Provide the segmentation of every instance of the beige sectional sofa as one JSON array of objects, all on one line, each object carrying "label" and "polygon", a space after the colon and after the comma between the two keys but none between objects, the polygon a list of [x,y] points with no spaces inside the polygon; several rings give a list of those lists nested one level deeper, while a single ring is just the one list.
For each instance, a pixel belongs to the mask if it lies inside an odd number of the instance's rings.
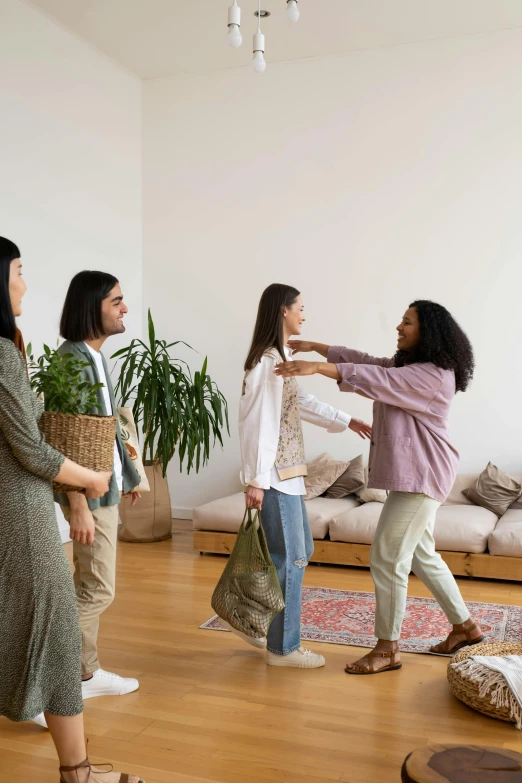
[{"label": "beige sectional sofa", "polygon": [[[454,574],[510,580],[522,581],[522,508],[512,508],[500,519],[490,511],[472,504],[462,492],[477,480],[477,475],[458,475],[450,496],[438,511],[435,529],[436,546]],[[321,497],[305,502],[315,543],[314,562],[356,566],[368,566],[370,548],[382,508],[381,502],[361,503],[354,495],[341,499],[329,499]],[[243,492],[216,500],[193,510],[194,546],[196,551],[227,554],[232,550],[244,513],[245,505]]]}]

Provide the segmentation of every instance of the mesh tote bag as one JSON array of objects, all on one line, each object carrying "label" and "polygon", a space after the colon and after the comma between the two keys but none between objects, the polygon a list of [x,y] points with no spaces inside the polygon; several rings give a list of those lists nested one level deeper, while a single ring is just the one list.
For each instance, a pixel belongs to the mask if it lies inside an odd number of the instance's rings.
[{"label": "mesh tote bag", "polygon": [[231,555],[212,596],[211,605],[216,614],[236,629],[251,637],[265,637],[274,616],[284,609],[284,601],[276,570],[269,553],[258,510],[252,518],[252,509],[247,509]]}]

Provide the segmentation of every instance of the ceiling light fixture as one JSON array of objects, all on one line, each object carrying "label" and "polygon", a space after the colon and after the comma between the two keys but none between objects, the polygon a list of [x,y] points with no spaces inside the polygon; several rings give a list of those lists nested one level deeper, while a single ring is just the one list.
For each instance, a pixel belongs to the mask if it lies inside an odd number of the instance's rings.
[{"label": "ceiling light fixture", "polygon": [[300,14],[298,6],[298,0],[287,0],[286,18],[293,23],[298,22]]},{"label": "ceiling light fixture", "polygon": [[[266,68],[266,63],[264,55],[265,51],[265,37],[261,30],[261,19],[267,18],[271,15],[270,11],[261,9],[261,0],[258,0],[258,8],[255,12],[258,22],[257,32],[253,36],[253,52],[252,69],[257,73],[263,73]],[[231,48],[240,48],[242,41],[242,37],[240,28],[241,24],[241,10],[238,5],[237,0],[233,0],[233,4],[228,8],[228,25],[227,42]],[[294,23],[298,21],[300,14],[298,6],[298,0],[285,0],[286,4],[286,17],[289,21]]]},{"label": "ceiling light fixture", "polygon": [[234,0],[233,5],[228,10],[228,25],[227,42],[231,48],[235,49],[240,47],[242,42],[242,37],[240,29],[241,15],[241,9],[237,4],[237,0]]},{"label": "ceiling light fixture", "polygon": [[257,32],[253,37],[253,52],[252,69],[257,73],[263,73],[266,69],[266,62],[264,57],[265,43],[265,37],[261,31],[261,11],[260,4],[261,0],[258,0],[258,28]]}]

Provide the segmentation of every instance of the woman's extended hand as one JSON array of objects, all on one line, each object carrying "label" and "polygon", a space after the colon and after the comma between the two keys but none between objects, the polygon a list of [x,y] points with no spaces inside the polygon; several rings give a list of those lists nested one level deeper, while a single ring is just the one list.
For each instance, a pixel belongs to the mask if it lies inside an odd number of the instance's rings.
[{"label": "woman's extended hand", "polygon": [[246,493],[245,498],[247,508],[254,508],[258,510],[261,510],[264,497],[264,490],[251,486],[249,486]]},{"label": "woman's extended hand", "polygon": [[327,356],[329,345],[315,342],[298,340],[289,340],[288,345],[293,355],[300,352],[310,352],[314,351],[325,357]]},{"label": "woman's extended hand", "polygon": [[368,424],[358,419],[352,418],[348,427],[353,431],[359,435],[363,439],[367,439],[371,438],[372,431],[372,427]]},{"label": "woman's extended hand", "polygon": [[318,362],[300,361],[292,361],[277,364],[274,371],[276,375],[284,378],[288,377],[312,375],[318,372]]}]

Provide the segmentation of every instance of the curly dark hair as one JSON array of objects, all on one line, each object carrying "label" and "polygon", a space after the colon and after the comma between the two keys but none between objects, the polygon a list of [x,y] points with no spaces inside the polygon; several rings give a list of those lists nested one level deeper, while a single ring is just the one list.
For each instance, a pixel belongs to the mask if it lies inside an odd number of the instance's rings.
[{"label": "curly dark hair", "polygon": [[443,369],[451,369],[455,371],[456,392],[465,391],[468,387],[473,377],[475,366],[473,349],[467,336],[446,308],[434,302],[427,300],[418,300],[410,304],[410,308],[416,308],[420,326],[420,341],[413,351],[398,350],[394,358],[395,367],[400,367],[414,363],[425,362],[430,362]]}]

